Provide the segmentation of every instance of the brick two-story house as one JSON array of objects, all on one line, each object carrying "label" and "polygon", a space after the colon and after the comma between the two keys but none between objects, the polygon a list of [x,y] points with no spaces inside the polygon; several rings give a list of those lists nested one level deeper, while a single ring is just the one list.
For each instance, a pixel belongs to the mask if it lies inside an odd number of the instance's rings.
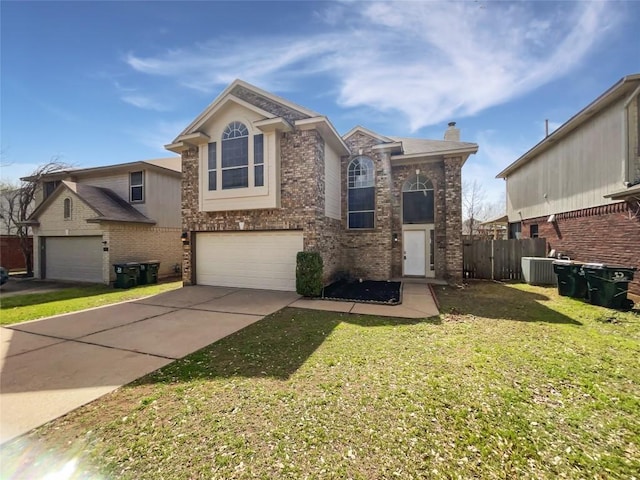
[{"label": "brick two-story house", "polygon": [[106,283],[115,280],[114,263],[153,260],[160,261],[159,277],[173,274],[181,262],[182,248],[180,239],[181,225],[180,201],[181,179],[180,157],[175,157],[99,167],[63,170],[43,176],[36,201],[37,206],[26,222],[32,226],[34,242],[34,274],[36,278]]},{"label": "brick two-story house", "polygon": [[341,137],[326,117],[237,79],[229,86],[166,148],[182,155],[182,222],[184,240],[183,283],[289,290],[295,290],[295,265],[297,251],[318,251],[323,257],[325,283],[342,271],[363,278],[383,280],[402,276],[431,277],[453,281],[461,280],[462,266],[461,214],[461,166],[479,148],[475,143],[460,142],[458,130],[452,122],[442,141],[383,136],[358,126]]}]

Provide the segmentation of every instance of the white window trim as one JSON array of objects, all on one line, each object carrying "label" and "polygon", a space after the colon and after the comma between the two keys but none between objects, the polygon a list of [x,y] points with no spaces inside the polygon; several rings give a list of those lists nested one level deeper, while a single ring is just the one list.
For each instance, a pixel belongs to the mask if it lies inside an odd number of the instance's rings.
[{"label": "white window trim", "polygon": [[[377,195],[375,183],[375,163],[370,157],[364,156],[358,156],[350,161],[347,167],[347,203],[346,207],[347,213],[347,229],[356,231],[371,230],[376,229],[376,197]],[[351,190],[361,189],[360,188],[374,188],[374,210],[350,210],[349,205],[349,194]],[[371,166],[371,172],[367,172],[364,180],[367,184],[363,185],[361,180],[362,175],[358,176],[357,180],[354,176],[354,185],[351,187],[351,177],[350,173],[351,167],[356,161],[360,161],[361,159],[365,159],[369,161]],[[370,227],[351,227],[350,218],[351,213],[373,213],[373,225]],[[362,183],[359,186],[358,183]]]},{"label": "white window trim", "polygon": [[[73,220],[72,219],[72,201],[70,197],[68,197],[63,200],[63,217],[65,221]],[[68,213],[67,210],[67,201],[69,206],[68,209]]]},{"label": "white window trim", "polygon": [[[135,171],[129,172],[129,199],[130,203],[140,204],[145,202],[146,197],[145,186],[145,172],[146,171],[142,170]],[[137,187],[142,187],[142,200],[133,200],[132,189]],[[141,177],[142,179],[140,184],[132,184],[131,176],[135,173],[141,173]]]}]

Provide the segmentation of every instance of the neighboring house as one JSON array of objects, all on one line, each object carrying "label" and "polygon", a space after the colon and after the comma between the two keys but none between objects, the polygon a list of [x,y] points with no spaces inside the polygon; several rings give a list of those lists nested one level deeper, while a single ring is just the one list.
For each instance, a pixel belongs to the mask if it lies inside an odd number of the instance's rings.
[{"label": "neighboring house", "polygon": [[107,283],[115,279],[113,264],[133,261],[160,260],[159,276],[166,276],[174,272],[181,261],[182,249],[180,238],[181,226],[180,198],[181,186],[181,166],[179,157],[175,157],[91,168],[64,170],[42,176],[38,199],[38,205],[27,221],[32,227],[34,240],[34,273],[37,278]]},{"label": "neighboring house", "polygon": [[383,136],[361,127],[356,127],[341,137],[326,117],[237,79],[166,148],[182,155],[183,173],[182,211],[185,242],[183,278],[185,284],[221,285],[284,290],[295,290],[296,253],[300,251],[318,251],[323,257],[325,284],[344,273],[361,278],[384,280],[404,276],[429,277],[457,281],[462,277],[461,197],[461,167],[469,156],[477,151],[478,145],[459,141],[459,130],[451,123],[443,141]]},{"label": "neighboring house", "polygon": [[[546,237],[549,248],[580,261],[608,263],[618,265],[640,267],[640,73],[623,78],[590,104],[496,176],[506,180],[508,218],[511,237]],[[629,288],[640,295],[640,271]]]}]

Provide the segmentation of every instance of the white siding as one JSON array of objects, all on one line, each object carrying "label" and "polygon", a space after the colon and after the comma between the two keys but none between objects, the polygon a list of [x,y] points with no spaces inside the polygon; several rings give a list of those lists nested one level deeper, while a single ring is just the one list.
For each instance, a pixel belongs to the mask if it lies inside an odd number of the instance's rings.
[{"label": "white siding", "polygon": [[341,181],[340,168],[341,164],[339,155],[325,142],[325,216],[340,220],[341,218]]},{"label": "white siding", "polygon": [[507,177],[507,212],[511,221],[576,210],[611,203],[611,200],[603,198],[605,194],[619,191],[623,186],[626,171],[625,144],[623,121],[623,100],[620,100],[566,136]]},{"label": "white siding", "polygon": [[[132,168],[130,172],[144,170],[144,203],[133,203],[132,206],[149,218],[156,221],[156,227],[181,227],[181,178],[174,176],[168,175],[149,169],[140,168]],[[128,203],[129,199],[129,171],[117,174],[109,175],[103,175],[99,177],[78,178],[78,183],[111,189]]]}]

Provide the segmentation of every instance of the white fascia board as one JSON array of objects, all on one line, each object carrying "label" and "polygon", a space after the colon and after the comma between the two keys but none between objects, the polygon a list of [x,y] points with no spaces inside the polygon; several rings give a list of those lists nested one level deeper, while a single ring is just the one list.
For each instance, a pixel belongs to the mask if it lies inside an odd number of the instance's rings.
[{"label": "white fascia board", "polygon": [[391,158],[392,160],[415,159],[419,158],[446,157],[475,154],[479,150],[477,145],[473,147],[467,147],[463,148],[442,150],[433,152],[417,153],[413,154],[401,155],[392,155]]},{"label": "white fascia board", "polygon": [[190,147],[183,142],[175,142],[173,143],[164,145],[164,148],[169,151],[179,154],[185,150],[186,150]]},{"label": "white fascia board", "polygon": [[240,79],[236,79],[231,85],[229,91],[233,90],[234,87],[239,85],[258,94],[267,98],[275,103],[278,103],[310,117],[314,117],[321,116],[316,112],[308,109],[295,103],[259,88]]},{"label": "white fascia board", "polygon": [[173,142],[174,143],[178,142],[181,137],[188,134],[196,131],[218,111],[230,101],[255,112],[267,118],[274,118],[274,115],[229,93],[225,93],[229,88],[211,104],[186,128],[179,135]]},{"label": "white fascia board", "polygon": [[193,122],[182,131],[180,136],[196,130],[212,115],[232,96],[239,104],[244,106],[259,113],[267,118],[272,118],[276,116],[234,96],[230,94],[236,86],[241,86],[276,103],[280,104],[311,117],[317,117],[319,114],[287,100],[265,91],[240,79],[236,79],[226,88],[223,91]]},{"label": "white fascia board", "polygon": [[[231,94],[228,94],[209,109],[206,114],[199,117],[199,121],[193,123],[184,131],[187,133],[196,131],[201,127],[214,115],[229,102],[235,103],[249,110],[253,111],[266,118],[275,118],[275,115],[241,99]],[[176,139],[177,141],[182,135]]]},{"label": "white fascia board", "polygon": [[312,118],[299,120],[295,121],[295,126],[301,130],[317,129],[325,141],[333,148],[334,148],[339,155],[349,155],[351,152],[344,141],[337,132],[328,119],[324,116],[320,116]]},{"label": "white fascia board", "polygon": [[607,194],[602,197],[606,198],[610,198],[614,200],[620,200],[628,198],[633,198],[640,197],[640,184],[638,184],[617,192]]},{"label": "white fascia board", "polygon": [[405,155],[391,155],[392,166],[397,164],[397,166],[415,163],[435,163],[443,160],[447,157],[454,157],[458,156],[462,157],[462,166],[471,154],[475,154],[478,150],[478,146],[469,148],[453,149],[428,153],[421,153]]},{"label": "white fascia board", "polygon": [[383,152],[389,150],[389,151],[394,149],[401,148],[401,150],[403,145],[402,142],[393,142],[391,143],[385,143],[373,146],[371,150],[381,151]]},{"label": "white fascia board", "polygon": [[279,131],[288,132],[293,130],[291,124],[281,117],[274,118],[268,119],[253,122],[254,126],[266,133],[271,132],[278,130]]},{"label": "white fascia board", "polygon": [[191,145],[196,146],[208,143],[210,139],[210,136],[202,132],[196,132],[194,133],[180,136],[177,140],[182,143],[186,145]]},{"label": "white fascia board", "polygon": [[348,132],[341,137],[345,140],[354,134],[359,132],[377,139],[384,143],[391,143],[395,141],[385,136],[379,134],[373,131],[363,127],[359,125],[357,125]]}]

